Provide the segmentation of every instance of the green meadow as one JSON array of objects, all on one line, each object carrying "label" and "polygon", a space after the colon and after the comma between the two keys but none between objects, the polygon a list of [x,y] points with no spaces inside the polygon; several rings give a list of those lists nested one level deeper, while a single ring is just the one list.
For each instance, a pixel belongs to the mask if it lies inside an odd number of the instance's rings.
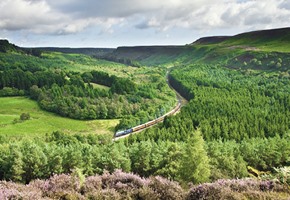
[{"label": "green meadow", "polygon": [[[114,128],[119,121],[120,120],[91,120],[87,121],[77,120],[61,117],[55,114],[41,110],[36,102],[25,97],[5,97],[0,99],[0,136],[19,137],[44,137],[46,133],[50,133],[54,131],[60,131],[73,134],[76,133],[80,133],[87,134],[91,133],[100,134],[113,134]],[[22,113],[30,113],[30,119],[25,121],[19,120]]]}]

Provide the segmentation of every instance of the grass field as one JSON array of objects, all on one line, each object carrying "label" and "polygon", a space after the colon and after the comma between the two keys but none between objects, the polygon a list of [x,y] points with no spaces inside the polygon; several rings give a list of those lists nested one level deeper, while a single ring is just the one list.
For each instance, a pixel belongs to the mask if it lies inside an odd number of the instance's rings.
[{"label": "grass field", "polygon": [[49,52],[47,53],[43,53],[43,58],[45,59],[41,59],[44,67],[50,66],[50,68],[53,66],[62,69],[66,69],[70,71],[74,71],[81,72],[81,73],[94,70],[99,71],[103,71],[111,75],[115,75],[121,77],[129,77],[133,75],[138,69],[139,68],[134,67],[130,67],[120,63],[117,63],[100,59],[96,59],[86,55],[76,54],[67,54],[56,52]]},{"label": "grass field", "polygon": [[94,88],[102,89],[107,91],[110,90],[110,87],[103,85],[94,83],[90,83],[93,87]]},{"label": "grass field", "polygon": [[[118,120],[93,120],[87,121],[75,120],[67,118],[61,117],[52,113],[41,110],[36,102],[24,97],[6,97],[4,98],[0,98],[0,135],[11,137],[24,137],[28,136],[31,137],[43,137],[46,133],[50,133],[58,130],[63,132],[72,134],[77,133],[81,133],[88,134],[86,133],[105,134],[113,134],[114,128],[118,122]],[[22,113],[29,113],[31,118],[26,121],[14,123],[14,119],[19,119],[21,114]]]}]

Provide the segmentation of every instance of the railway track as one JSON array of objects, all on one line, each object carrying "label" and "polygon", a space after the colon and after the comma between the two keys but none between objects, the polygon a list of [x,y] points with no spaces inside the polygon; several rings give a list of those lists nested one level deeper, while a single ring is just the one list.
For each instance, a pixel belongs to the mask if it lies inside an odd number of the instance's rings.
[{"label": "railway track", "polygon": [[166,81],[169,86],[176,94],[177,103],[175,107],[170,111],[162,116],[153,120],[137,126],[131,128],[123,131],[119,131],[115,133],[113,140],[113,141],[130,136],[131,134],[135,134],[140,132],[161,122],[163,122],[163,121],[166,116],[173,115],[179,112],[182,105],[186,104],[187,102],[174,88],[170,85],[168,77],[169,73],[169,69],[166,73]]}]

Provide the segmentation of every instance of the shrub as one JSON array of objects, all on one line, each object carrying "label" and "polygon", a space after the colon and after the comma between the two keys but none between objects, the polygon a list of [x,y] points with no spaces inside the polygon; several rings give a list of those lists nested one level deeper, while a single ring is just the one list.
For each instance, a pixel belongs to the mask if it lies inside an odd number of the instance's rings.
[{"label": "shrub", "polygon": [[89,193],[97,191],[100,191],[102,188],[102,181],[100,176],[89,176],[91,177],[87,177],[84,185],[82,191],[84,193]]},{"label": "shrub", "polygon": [[81,189],[79,180],[74,176],[66,175],[67,174],[62,174],[60,175],[55,175],[53,176],[49,179],[45,181],[37,180],[38,181],[34,181],[29,185],[36,187],[42,191],[44,195],[51,198],[64,199],[75,199],[72,197],[76,197],[80,199],[81,199],[81,195],[79,194],[80,190]]},{"label": "shrub", "polygon": [[[207,183],[192,187],[188,193],[186,197],[187,200],[192,199],[202,199],[206,200],[217,199],[271,199],[276,192],[288,193],[287,189],[284,189],[283,186],[273,181],[261,181],[250,179],[242,179],[240,180],[220,180],[213,183]],[[278,197],[275,198],[279,199]]]},{"label": "shrub", "polygon": [[158,199],[168,200],[172,199],[173,200],[183,199],[183,190],[180,185],[176,182],[174,182],[159,176],[155,176],[157,177],[151,177],[150,180],[149,186],[154,192],[157,195]]},{"label": "shrub", "polygon": [[276,65],[277,68],[279,68],[283,65],[282,64],[278,62]]},{"label": "shrub", "polygon": [[226,199],[240,200],[241,199],[287,199],[290,193],[289,188],[274,181],[262,181],[250,179],[232,180],[220,180],[213,183],[207,183],[194,186],[186,193],[178,183],[158,176],[145,179],[137,175],[126,173],[118,170],[111,174],[105,173],[102,175],[91,176],[85,179],[83,185],[80,184],[81,178],[75,175],[70,175],[62,174],[53,176],[47,180],[35,180],[27,185],[17,184],[12,182],[0,181],[0,199],[20,199],[27,200],[50,199],[81,200],[87,199],[92,200],[97,200],[102,199],[106,200],[115,199],[117,200],[122,199],[166,200],[185,199],[189,200],[193,199],[196,200],[201,199],[205,200]]},{"label": "shrub", "polygon": [[29,120],[30,118],[30,114],[28,113],[22,113],[20,116],[20,120],[25,121],[25,120]]},{"label": "shrub", "polygon": [[102,182],[102,186],[108,188],[113,188],[118,190],[131,189],[137,189],[145,186],[148,185],[148,181],[147,180],[140,177],[140,176],[129,173],[122,172],[121,170],[116,170],[113,174],[105,173],[101,176]]},{"label": "shrub", "polygon": [[35,200],[42,199],[42,191],[39,189],[32,186],[26,186],[24,185],[11,182],[2,181],[1,183],[0,181],[0,199],[16,199],[31,200]]}]

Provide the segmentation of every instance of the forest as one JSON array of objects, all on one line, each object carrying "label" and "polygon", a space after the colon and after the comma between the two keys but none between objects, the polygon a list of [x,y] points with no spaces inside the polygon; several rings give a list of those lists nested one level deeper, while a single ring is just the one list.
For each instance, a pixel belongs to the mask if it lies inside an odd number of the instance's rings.
[{"label": "forest", "polygon": [[[116,142],[112,142],[109,137],[94,135],[84,135],[78,134],[72,135],[56,132],[47,135],[44,141],[25,139],[18,141],[10,140],[6,137],[2,137],[0,147],[1,151],[0,170],[0,180],[12,180],[18,182],[27,183],[35,179],[48,179],[52,174],[70,173],[72,169],[81,169],[82,173],[87,176],[98,174],[102,174],[104,170],[113,173],[116,169],[121,169],[125,172],[132,172],[144,177],[148,177],[154,175],[159,175],[185,184],[191,182],[196,184],[221,179],[243,178],[248,176],[247,166],[266,172],[289,164],[289,154],[290,150],[289,141],[289,137],[282,137],[277,136],[273,138],[265,139],[254,138],[238,143],[234,141],[223,142],[219,140],[206,143],[203,139],[200,130],[196,130],[192,136],[183,142],[174,142],[162,140],[157,141],[147,140],[131,143],[124,141]],[[193,162],[197,160],[201,162]]]},{"label": "forest", "polygon": [[282,137],[289,133],[290,125],[290,84],[289,75],[285,76],[277,76],[277,73],[265,71],[261,72],[257,70],[235,70],[209,65],[192,65],[181,68],[177,68],[170,73],[169,81],[173,87],[189,100],[189,104],[182,108],[182,112],[178,115],[169,117],[164,121],[163,126],[152,131],[148,131],[144,135],[136,136],[144,138],[158,140],[158,139],[183,140],[194,129],[198,127],[201,129],[204,139],[208,141],[217,140],[229,140],[242,141],[249,138],[266,138],[278,135]]},{"label": "forest", "polygon": [[[152,119],[165,113],[174,105],[175,98],[173,93],[164,82],[166,69],[161,70],[157,69],[153,70],[143,69],[146,75],[140,73],[136,75],[117,76],[114,74],[109,74],[103,70],[90,70],[80,71],[70,70],[60,67],[47,68],[48,65],[55,65],[59,63],[73,62],[70,60],[76,57],[67,57],[64,54],[65,59],[53,59],[47,60],[54,53],[47,53],[46,57],[39,58],[34,56],[26,56],[22,51],[14,54],[9,53],[0,55],[4,59],[0,65],[0,97],[25,95],[37,101],[42,109],[59,114],[59,115],[75,119],[110,119],[123,118],[117,129],[129,128]],[[93,58],[84,56],[80,56],[80,59],[73,61],[81,64],[91,62],[90,66],[94,64]],[[106,86],[107,89],[98,87],[97,85]],[[20,65],[18,59],[23,60]],[[118,70],[122,70],[123,66],[120,66]],[[37,66],[37,62],[42,63]]]}]

